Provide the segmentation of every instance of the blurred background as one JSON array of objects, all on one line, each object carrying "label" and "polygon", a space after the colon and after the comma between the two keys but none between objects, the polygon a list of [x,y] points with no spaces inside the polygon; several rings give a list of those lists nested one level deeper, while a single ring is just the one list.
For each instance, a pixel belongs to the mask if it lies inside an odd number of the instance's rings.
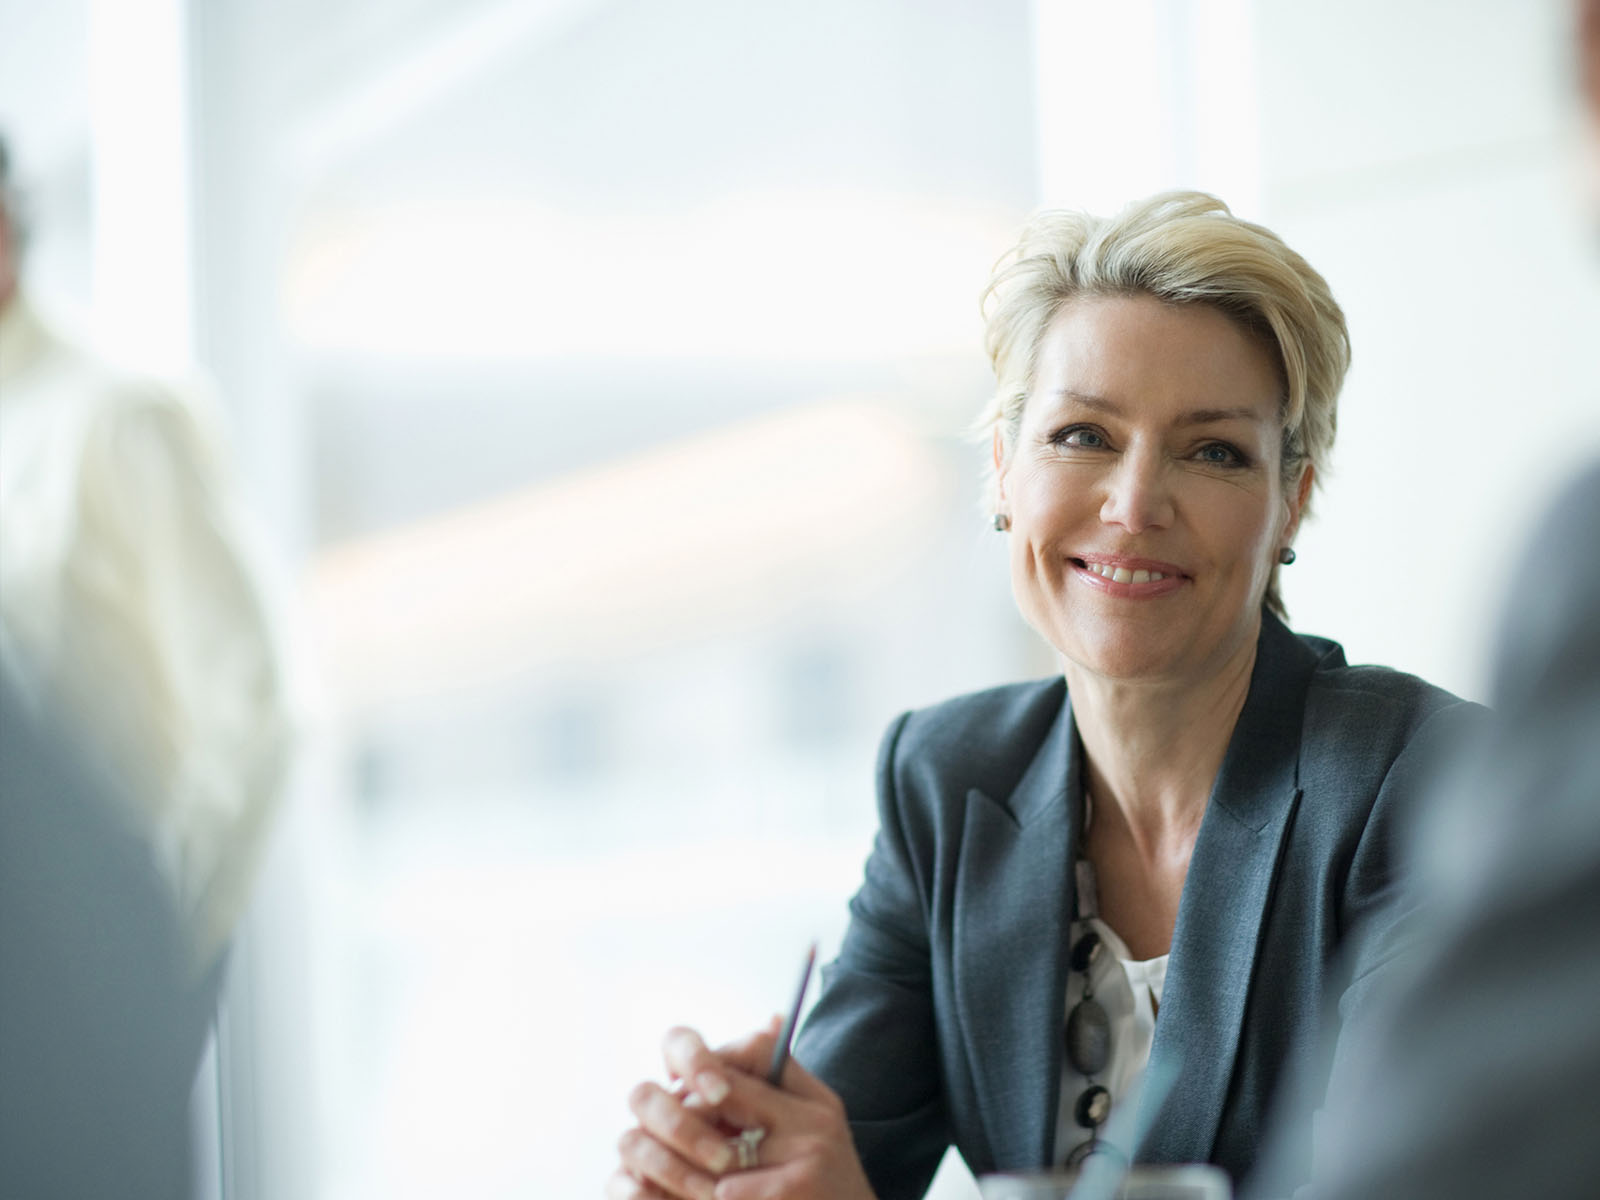
[{"label": "blurred background", "polygon": [[[729,1038],[782,1007],[807,939],[833,950],[874,828],[872,771],[878,735],[899,710],[1054,666],[1011,607],[1002,546],[978,504],[983,449],[963,438],[989,387],[976,296],[1024,216],[1044,204],[1107,210],[1164,186],[1200,186],[1278,231],[1331,280],[1355,344],[1334,467],[1283,586],[1296,628],[1342,639],[1352,661],[1382,661],[1479,698],[1493,614],[1539,580],[1507,578],[1502,565],[1567,468],[1600,444],[1600,300],[1592,222],[1574,185],[1578,141],[1566,0],[811,0],[804,4],[685,0],[0,0],[0,122],[33,226],[24,283],[51,320],[133,371],[208,380],[293,659],[300,756],[232,962],[200,1104],[207,1195],[252,1200],[600,1195],[632,1082],[657,1071],[659,1034],[678,1021]],[[971,1193],[949,1163],[938,1194]]]}]

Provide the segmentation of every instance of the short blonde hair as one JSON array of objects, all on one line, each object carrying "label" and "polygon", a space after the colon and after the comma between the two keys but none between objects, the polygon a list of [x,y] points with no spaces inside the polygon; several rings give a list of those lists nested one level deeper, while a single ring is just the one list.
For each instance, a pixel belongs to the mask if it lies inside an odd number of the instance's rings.
[{"label": "short blonde hair", "polygon": [[[1041,341],[1054,316],[1069,302],[1086,297],[1146,294],[1172,304],[1201,304],[1222,312],[1271,351],[1280,371],[1284,487],[1294,487],[1308,462],[1319,480],[1324,473],[1336,431],[1337,398],[1351,358],[1345,318],[1323,277],[1270,230],[1236,217],[1220,199],[1197,191],[1159,193],[1106,218],[1068,210],[1041,211],[1025,226],[1015,246],[998,260],[982,298],[987,346],[997,385],[975,428],[986,440],[999,430],[1009,451],[1033,386]],[[1275,567],[1264,601],[1275,613],[1284,614]],[[989,499],[998,499],[991,473]]]}]

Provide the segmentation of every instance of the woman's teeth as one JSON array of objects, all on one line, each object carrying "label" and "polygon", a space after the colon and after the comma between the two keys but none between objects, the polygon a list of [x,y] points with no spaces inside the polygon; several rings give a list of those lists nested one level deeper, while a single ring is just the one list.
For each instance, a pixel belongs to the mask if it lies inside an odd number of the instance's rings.
[{"label": "woman's teeth", "polygon": [[1087,562],[1086,569],[1102,577],[1115,582],[1138,584],[1161,580],[1168,577],[1161,573],[1141,569],[1132,571],[1121,567],[1113,567],[1108,564]]}]

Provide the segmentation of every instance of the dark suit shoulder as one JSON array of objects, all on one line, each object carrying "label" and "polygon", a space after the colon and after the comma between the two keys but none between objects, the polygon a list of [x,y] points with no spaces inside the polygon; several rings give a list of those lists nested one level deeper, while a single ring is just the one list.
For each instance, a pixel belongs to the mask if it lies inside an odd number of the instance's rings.
[{"label": "dark suit shoulder", "polygon": [[[1410,673],[1375,665],[1348,665],[1338,647],[1319,662],[1308,683],[1298,776],[1311,803],[1307,819],[1314,825],[1329,823],[1348,832],[1368,827],[1377,803],[1403,821],[1434,778],[1461,754],[1475,732],[1484,729],[1489,710]],[[1386,826],[1375,833],[1386,841],[1391,835]]]},{"label": "dark suit shoulder", "polygon": [[1369,737],[1388,732],[1405,740],[1443,711],[1458,710],[1460,718],[1469,720],[1487,710],[1411,673],[1381,666],[1348,664],[1339,645],[1320,638],[1301,638],[1305,642],[1326,649],[1310,679],[1307,698],[1307,732],[1312,734],[1318,725],[1333,725],[1345,731],[1345,736]]},{"label": "dark suit shoulder", "polygon": [[1323,692],[1328,700],[1354,704],[1365,702],[1393,706],[1396,711],[1414,713],[1423,719],[1442,708],[1469,702],[1441,687],[1404,671],[1375,665],[1340,665],[1333,667],[1319,666],[1312,679],[1312,690]]}]

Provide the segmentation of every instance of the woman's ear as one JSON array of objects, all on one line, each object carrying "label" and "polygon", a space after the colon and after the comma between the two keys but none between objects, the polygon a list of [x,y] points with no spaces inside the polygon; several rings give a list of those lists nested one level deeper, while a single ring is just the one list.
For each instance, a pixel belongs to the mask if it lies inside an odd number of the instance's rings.
[{"label": "woman's ear", "polygon": [[992,451],[998,506],[1003,510],[1006,502],[1005,483],[1008,461],[1006,444],[1001,425],[997,423],[994,428],[992,436]]}]

